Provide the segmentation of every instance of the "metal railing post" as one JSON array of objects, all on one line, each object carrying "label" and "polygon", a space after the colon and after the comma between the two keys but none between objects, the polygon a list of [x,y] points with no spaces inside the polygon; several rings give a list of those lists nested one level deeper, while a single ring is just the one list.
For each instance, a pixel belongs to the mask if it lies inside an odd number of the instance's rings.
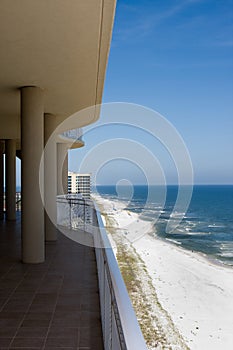
[{"label": "metal railing post", "polygon": [[72,223],[71,220],[72,222],[71,214],[72,216],[71,211],[72,207],[71,209],[72,204],[72,200],[70,198],[69,203],[69,210],[70,224],[70,229],[72,229]]}]

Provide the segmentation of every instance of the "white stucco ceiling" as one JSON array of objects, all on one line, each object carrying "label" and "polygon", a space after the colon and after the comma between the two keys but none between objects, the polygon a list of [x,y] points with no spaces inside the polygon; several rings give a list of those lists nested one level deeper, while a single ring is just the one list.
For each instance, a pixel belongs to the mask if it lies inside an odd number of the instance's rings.
[{"label": "white stucco ceiling", "polygon": [[[38,86],[44,89],[45,97],[45,112],[55,114],[60,121],[84,108],[101,102],[106,67],[110,43],[115,6],[115,0],[0,0],[0,138],[19,138],[20,124],[20,94],[19,87],[24,86]],[[90,123],[97,117],[92,115],[89,120],[80,120],[80,126]]]}]

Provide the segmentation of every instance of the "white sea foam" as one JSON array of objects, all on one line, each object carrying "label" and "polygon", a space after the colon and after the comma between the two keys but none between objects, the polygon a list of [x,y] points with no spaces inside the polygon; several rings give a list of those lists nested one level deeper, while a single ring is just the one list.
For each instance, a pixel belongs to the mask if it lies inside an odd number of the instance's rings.
[{"label": "white sea foam", "polygon": [[213,232],[209,232],[195,231],[189,231],[188,234],[192,236],[193,234],[193,236],[198,235],[211,235],[212,233]]},{"label": "white sea foam", "polygon": [[177,245],[181,245],[182,243],[176,240],[172,239],[166,238],[166,240],[176,244]]},{"label": "white sea foam", "polygon": [[233,258],[233,252],[231,251],[227,251],[229,252],[226,251],[224,252],[223,252],[217,255],[221,257]]},{"label": "white sea foam", "polygon": [[221,243],[220,245],[220,249],[228,249],[232,251],[233,251],[233,242],[228,242],[224,243]]},{"label": "white sea foam", "polygon": [[170,217],[176,217],[174,218],[179,217],[184,217],[185,213],[183,212],[174,212],[170,214]]}]

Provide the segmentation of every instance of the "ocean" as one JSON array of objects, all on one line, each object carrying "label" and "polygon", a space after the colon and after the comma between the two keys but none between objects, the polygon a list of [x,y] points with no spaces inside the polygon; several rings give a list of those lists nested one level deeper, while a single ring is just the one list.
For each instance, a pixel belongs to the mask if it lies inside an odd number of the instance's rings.
[{"label": "ocean", "polygon": [[103,197],[112,200],[119,200],[125,202],[125,209],[139,213],[143,219],[153,221],[158,218],[154,225],[155,227],[155,234],[162,239],[166,240],[182,248],[198,252],[219,263],[233,267],[233,185],[198,185],[193,188],[192,198],[188,209],[178,227],[171,233],[166,233],[166,226],[172,212],[176,199],[178,191],[178,186],[167,186],[166,200],[164,206],[159,200],[159,195],[160,190],[159,186],[154,186],[150,190],[153,194],[148,202],[148,186],[134,186],[133,190],[126,186],[118,187],[117,192],[115,186],[97,186],[97,192]]}]

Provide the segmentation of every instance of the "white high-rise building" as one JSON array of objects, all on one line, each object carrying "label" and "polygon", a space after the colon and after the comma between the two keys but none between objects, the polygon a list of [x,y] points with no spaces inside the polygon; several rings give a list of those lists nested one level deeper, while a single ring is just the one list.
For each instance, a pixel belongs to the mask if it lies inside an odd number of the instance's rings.
[{"label": "white high-rise building", "polygon": [[69,172],[68,175],[68,193],[76,193],[81,194],[84,199],[90,199],[91,187],[91,174],[82,174],[73,172]]},{"label": "white high-rise building", "polygon": [[77,193],[76,182],[76,173],[70,172],[68,172],[68,191],[69,195],[71,193]]}]

